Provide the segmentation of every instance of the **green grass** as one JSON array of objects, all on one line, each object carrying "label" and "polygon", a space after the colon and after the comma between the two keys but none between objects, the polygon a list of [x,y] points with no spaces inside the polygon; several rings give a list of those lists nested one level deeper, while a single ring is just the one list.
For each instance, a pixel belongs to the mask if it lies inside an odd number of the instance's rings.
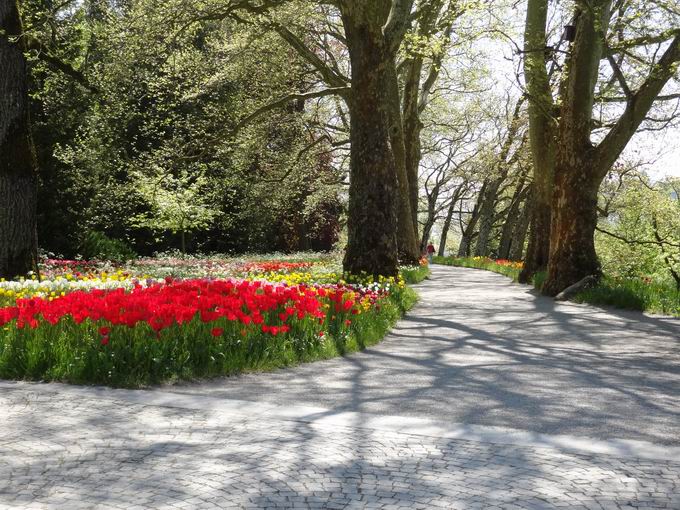
[{"label": "green grass", "polygon": [[406,267],[401,269],[400,273],[404,280],[408,284],[416,284],[421,282],[430,276],[430,272],[429,268],[426,264],[425,266],[411,267]]},{"label": "green grass", "polygon": [[613,279],[605,276],[598,285],[593,288],[583,291],[575,296],[574,301],[596,305],[612,306],[619,308],[635,310],[680,317],[680,291],[674,285],[654,282],[647,283],[642,280],[624,279]]},{"label": "green grass", "polygon": [[[573,298],[575,302],[655,313],[680,317],[680,291],[672,283],[646,282],[641,279],[617,279],[605,276],[595,287],[580,292]],[[520,269],[497,264],[489,259],[445,257],[434,257],[434,263],[487,270],[502,274],[517,282]],[[546,272],[540,272],[533,276],[533,286],[540,290],[546,277]]]}]

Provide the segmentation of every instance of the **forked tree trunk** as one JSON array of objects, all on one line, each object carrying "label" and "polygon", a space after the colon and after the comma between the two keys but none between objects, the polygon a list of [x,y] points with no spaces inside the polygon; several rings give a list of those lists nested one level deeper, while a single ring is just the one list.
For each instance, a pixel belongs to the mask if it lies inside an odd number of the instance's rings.
[{"label": "forked tree trunk", "polygon": [[36,211],[37,195],[36,158],[30,130],[26,61],[22,49],[22,38],[15,42],[11,40],[23,33],[16,0],[0,0],[0,277],[11,278],[37,269],[37,218]]},{"label": "forked tree trunk", "polygon": [[344,261],[344,269],[355,274],[365,272],[374,275],[396,275],[398,271],[397,244],[397,215],[398,187],[395,162],[390,142],[387,92],[389,86],[386,66],[391,58],[379,24],[356,18],[353,12],[344,12],[343,17],[352,70],[351,84],[352,92],[349,100],[351,141],[349,203],[348,218],[348,243]]},{"label": "forked tree trunk", "polygon": [[626,90],[628,97],[624,111],[598,146],[591,141],[592,115],[596,85],[610,16],[611,0],[593,0],[580,13],[575,41],[567,63],[568,74],[563,83],[562,104],[556,158],[555,191],[553,199],[550,258],[547,278],[542,289],[545,294],[555,295],[587,276],[600,274],[600,266],[594,249],[594,234],[597,218],[597,192],[603,179],[643,121],[666,84],[676,74],[680,57],[680,35],[675,35],[651,69],[648,75],[636,91]]}]

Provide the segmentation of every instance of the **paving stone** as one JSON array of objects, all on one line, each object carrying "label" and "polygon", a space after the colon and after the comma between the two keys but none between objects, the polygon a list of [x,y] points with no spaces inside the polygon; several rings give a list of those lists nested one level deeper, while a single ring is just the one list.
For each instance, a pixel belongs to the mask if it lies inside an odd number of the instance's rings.
[{"label": "paving stone", "polygon": [[507,509],[582,508],[588,510],[634,508],[673,508],[680,492],[680,462],[569,453],[552,449],[448,439],[369,429],[356,430],[286,420],[232,419],[228,413],[144,405],[127,401],[33,391],[19,384],[15,389],[0,392],[0,409],[4,410],[0,428],[0,508],[196,508],[324,508],[328,509],[363,508],[440,508],[449,509],[500,508]]}]

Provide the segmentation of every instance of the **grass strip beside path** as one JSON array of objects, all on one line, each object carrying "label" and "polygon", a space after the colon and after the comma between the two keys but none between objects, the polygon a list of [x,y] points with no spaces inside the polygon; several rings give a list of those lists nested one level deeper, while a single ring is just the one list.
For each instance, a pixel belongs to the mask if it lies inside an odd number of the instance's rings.
[{"label": "grass strip beside path", "polygon": [[[613,278],[605,275],[595,287],[583,291],[574,296],[573,301],[580,303],[634,310],[658,314],[680,317],[680,291],[671,283],[649,281],[644,279],[620,278]],[[433,262],[437,264],[486,270],[502,274],[517,282],[521,268],[521,264],[507,261],[497,261],[483,257],[434,257]],[[539,273],[534,277],[533,284],[536,289],[540,288],[545,278],[545,273]]]}]

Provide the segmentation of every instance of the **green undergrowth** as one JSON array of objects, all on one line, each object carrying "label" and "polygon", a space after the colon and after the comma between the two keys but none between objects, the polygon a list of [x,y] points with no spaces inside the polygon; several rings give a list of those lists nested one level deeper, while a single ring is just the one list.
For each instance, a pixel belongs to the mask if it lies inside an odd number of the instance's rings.
[{"label": "green undergrowth", "polygon": [[419,283],[423,281],[430,275],[430,271],[428,265],[423,266],[411,267],[402,268],[401,274],[407,284],[415,284]]},{"label": "green undergrowth", "polygon": [[[585,303],[600,306],[608,306],[619,308],[680,317],[680,291],[671,283],[648,281],[641,279],[634,279],[612,278],[605,275],[596,286],[578,293],[572,300],[579,303]],[[434,257],[434,262],[438,264],[487,270],[502,274],[517,282],[521,268],[500,264],[490,259],[478,258]],[[532,283],[537,290],[541,288],[546,277],[546,272],[539,272],[534,277]]]},{"label": "green undergrowth", "polygon": [[648,312],[653,313],[680,317],[680,291],[674,285],[655,282],[646,282],[642,280],[626,279],[617,279],[605,276],[597,286],[583,291],[575,296],[574,301],[579,302]]}]

